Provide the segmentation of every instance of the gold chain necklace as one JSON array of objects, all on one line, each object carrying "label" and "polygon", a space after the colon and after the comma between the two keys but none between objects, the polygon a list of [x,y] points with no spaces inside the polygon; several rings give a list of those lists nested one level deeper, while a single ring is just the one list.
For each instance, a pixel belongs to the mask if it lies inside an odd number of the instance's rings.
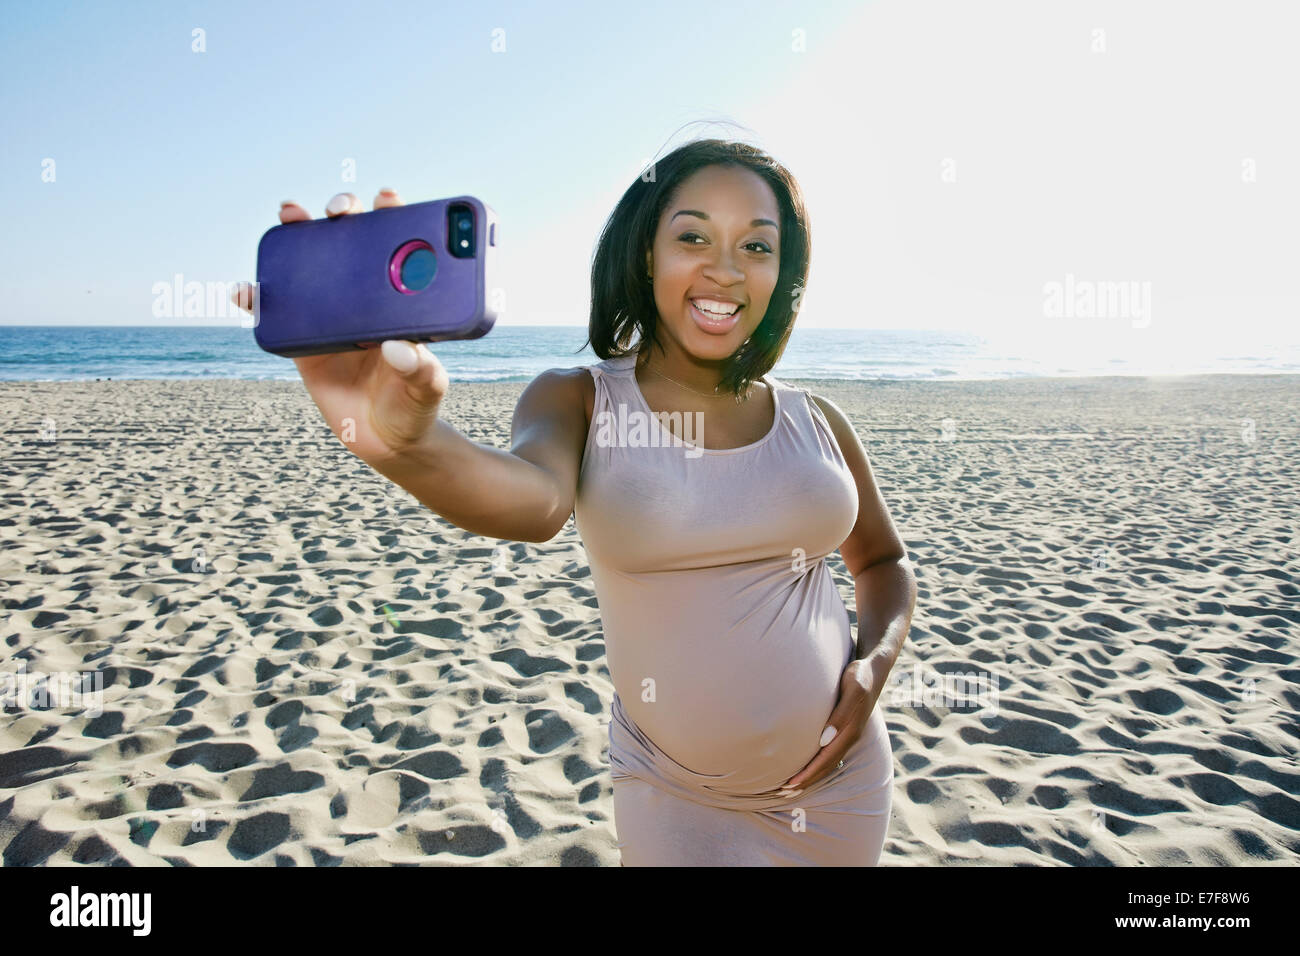
[{"label": "gold chain necklace", "polygon": [[[647,362],[645,367],[661,377],[669,381],[698,395],[713,398],[724,397],[716,392],[713,393],[704,393],[690,387],[673,379],[656,369]],[[753,388],[751,386],[744,396],[735,396],[736,403],[740,404],[747,400],[752,394]]]}]

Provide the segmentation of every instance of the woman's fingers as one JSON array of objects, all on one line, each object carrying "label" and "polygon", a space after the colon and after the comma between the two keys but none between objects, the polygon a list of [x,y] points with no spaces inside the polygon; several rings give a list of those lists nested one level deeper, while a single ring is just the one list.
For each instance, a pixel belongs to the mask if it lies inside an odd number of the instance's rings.
[{"label": "woman's fingers", "polygon": [[305,221],[311,218],[309,213],[300,205],[293,201],[289,200],[287,201],[282,201],[279,213],[279,219],[282,224],[299,221]]},{"label": "woman's fingers", "polygon": [[385,187],[380,189],[373,202],[373,208],[377,209],[403,205],[404,203],[395,190],[390,187]]},{"label": "woman's fingers", "polygon": [[350,193],[341,193],[336,195],[330,200],[325,209],[327,218],[335,218],[344,215],[363,212],[355,196]]},{"label": "woman's fingers", "polygon": [[232,302],[239,308],[251,314],[253,313],[253,288],[252,284],[245,281],[239,281],[232,291],[230,297]]},{"label": "woman's fingers", "polygon": [[380,351],[384,360],[398,375],[406,385],[406,394],[416,405],[426,405],[438,402],[446,392],[449,384],[447,373],[439,360],[424,344],[403,340],[387,340],[382,343]]},{"label": "woman's fingers", "polygon": [[403,386],[396,389],[389,387],[391,378],[372,394],[370,424],[383,444],[393,452],[401,452],[425,436],[437,416],[437,410],[449,387],[447,373],[435,356],[421,344],[403,340],[385,340],[380,349],[384,362]]},{"label": "woman's fingers", "polygon": [[386,362],[402,375],[407,375],[415,371],[421,363],[421,351],[415,343],[403,340],[385,340],[381,346],[381,352]]}]

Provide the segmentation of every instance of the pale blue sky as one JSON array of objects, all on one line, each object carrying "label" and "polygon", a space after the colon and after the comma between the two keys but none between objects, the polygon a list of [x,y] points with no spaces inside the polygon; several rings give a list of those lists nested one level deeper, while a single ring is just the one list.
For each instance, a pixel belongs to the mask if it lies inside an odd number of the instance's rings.
[{"label": "pale blue sky", "polygon": [[[0,239],[0,323],[150,324],[155,282],[252,279],[257,241],[288,197],[320,216],[330,195],[349,189],[369,205],[379,186],[394,185],[409,202],[471,192],[501,215],[508,324],[585,324],[590,254],[602,223],[628,182],[690,120],[726,119],[751,131],[689,127],[671,141],[706,133],[741,136],[772,151],[801,181],[810,204],[815,254],[801,325],[949,329],[1095,339],[1118,336],[1130,348],[1196,344],[1210,350],[1227,336],[1297,339],[1300,305],[1296,283],[1300,61],[1291,48],[1300,15],[1288,2],[966,2],[758,3],[256,3],[8,4],[0,44],[0,182],[8,221]],[[1044,283],[1079,279],[1150,283],[1150,321],[1054,319],[1044,314]],[[193,29],[205,30],[206,53],[191,52]],[[43,160],[55,160],[55,182],[42,182]],[[346,160],[355,160],[356,183],[342,180]],[[505,52],[491,50],[496,29],[504,31]]]}]

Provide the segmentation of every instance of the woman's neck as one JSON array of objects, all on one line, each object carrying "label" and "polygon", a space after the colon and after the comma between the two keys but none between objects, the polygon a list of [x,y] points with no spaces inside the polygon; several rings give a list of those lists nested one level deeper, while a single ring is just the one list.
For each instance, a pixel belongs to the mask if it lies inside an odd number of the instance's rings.
[{"label": "woman's neck", "polygon": [[702,366],[688,360],[671,360],[662,350],[648,351],[638,353],[637,368],[644,368],[654,376],[669,384],[696,394],[699,398],[712,399],[732,397],[729,393],[716,391],[723,375],[719,369]]}]

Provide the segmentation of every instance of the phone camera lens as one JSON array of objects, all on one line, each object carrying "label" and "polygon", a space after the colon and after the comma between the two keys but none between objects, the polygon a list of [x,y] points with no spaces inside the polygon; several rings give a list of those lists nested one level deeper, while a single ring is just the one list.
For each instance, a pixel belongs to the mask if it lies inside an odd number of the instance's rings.
[{"label": "phone camera lens", "polygon": [[401,271],[401,278],[403,283],[407,288],[415,290],[423,290],[432,280],[436,261],[432,252],[427,249],[417,249],[408,256],[403,263]]},{"label": "phone camera lens", "polygon": [[475,210],[463,204],[449,206],[447,223],[448,229],[448,240],[447,245],[448,253],[453,257],[466,259],[474,257],[476,248],[475,223]]},{"label": "phone camera lens", "polygon": [[430,244],[422,240],[412,240],[403,244],[391,258],[389,268],[390,281],[397,290],[405,294],[414,294],[426,288],[432,283],[437,270],[437,261],[436,256]]}]

